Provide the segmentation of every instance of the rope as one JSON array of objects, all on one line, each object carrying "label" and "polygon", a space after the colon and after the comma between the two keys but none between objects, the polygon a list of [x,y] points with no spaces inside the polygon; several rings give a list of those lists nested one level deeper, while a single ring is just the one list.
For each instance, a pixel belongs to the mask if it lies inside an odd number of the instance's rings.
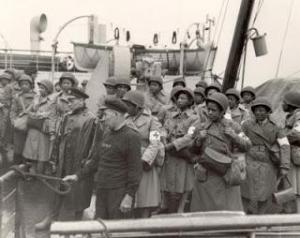
[{"label": "rope", "polygon": [[253,20],[252,27],[253,27],[261,10],[262,6],[264,2],[264,0],[260,0],[258,4],[256,12]]},{"label": "rope", "polygon": [[104,230],[102,233],[103,234],[105,238],[110,238],[110,236],[106,225],[102,219],[98,218],[97,221],[103,226]]},{"label": "rope", "polygon": [[224,24],[226,15],[227,15],[228,6],[229,4],[229,0],[227,0],[227,1],[224,12],[221,23],[221,25],[217,39],[216,44],[217,46],[218,44],[220,39]]},{"label": "rope", "polygon": [[[215,44],[216,46],[217,46],[219,42],[222,30],[223,30],[224,23],[225,21],[225,17],[227,14],[228,7],[229,1],[230,0],[227,0],[227,2],[225,8],[224,8],[225,0],[223,0],[219,13],[218,18],[218,20],[215,33],[213,37],[212,44],[212,45],[209,50],[208,55],[204,64],[204,69],[206,70],[210,57],[212,50]],[[221,23],[220,30],[218,29],[219,27],[219,23],[220,23],[219,19],[221,19],[222,11],[223,13],[223,7],[224,9],[224,11]],[[219,30],[219,31],[216,43],[215,43],[215,39],[217,35],[217,30]]]},{"label": "rope", "polygon": [[[18,173],[24,180],[28,180],[30,178],[35,178],[45,185],[46,186],[51,190],[60,195],[64,195],[68,194],[71,190],[71,185],[68,183],[67,183],[60,178],[57,177],[40,174],[33,174],[23,171],[17,166],[13,166],[9,169]],[[45,180],[59,181],[62,186],[63,184],[64,190],[61,190],[56,188]]]},{"label": "rope", "polygon": [[295,1],[293,0],[292,0],[290,6],[288,18],[284,34],[282,44],[280,53],[277,66],[275,77],[277,78],[279,73],[281,62],[282,57],[285,43],[286,41],[287,36],[290,23],[291,16],[292,14],[293,6]]}]

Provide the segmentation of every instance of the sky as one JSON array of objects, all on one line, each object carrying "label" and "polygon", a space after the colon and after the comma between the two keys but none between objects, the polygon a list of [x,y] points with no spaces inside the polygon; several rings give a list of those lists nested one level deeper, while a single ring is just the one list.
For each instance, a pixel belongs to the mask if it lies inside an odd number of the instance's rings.
[{"label": "sky", "polygon": [[[183,39],[183,33],[190,24],[196,22],[205,22],[207,15],[215,18],[215,22],[218,27],[216,32],[219,32],[222,15],[218,18],[222,5],[224,11],[227,0],[153,0],[149,1],[141,0],[59,0],[46,1],[36,0],[0,0],[1,7],[0,22],[0,32],[6,42],[0,37],[0,48],[30,49],[30,21],[32,17],[43,13],[47,15],[48,24],[43,36],[44,40],[41,46],[41,50],[51,50],[51,45],[54,37],[65,22],[77,16],[94,14],[98,16],[99,23],[107,24],[108,38],[112,37],[112,30],[116,27],[121,28],[121,39],[124,39],[123,30],[130,30],[133,43],[147,45],[151,44],[154,33],[159,33],[161,38],[161,44],[174,47],[171,43],[171,36],[174,29],[179,32],[178,39]],[[277,67],[281,50],[283,49],[279,73],[278,77],[300,76],[300,66],[298,59],[300,48],[297,44],[300,40],[300,1],[292,0],[264,0],[256,21],[254,25],[261,33],[266,33],[269,54],[261,57],[255,57],[252,43],[249,41],[245,77],[245,85],[256,86],[267,80],[275,77]],[[220,37],[218,43],[218,51],[213,71],[220,76],[224,73],[241,0],[229,0]],[[87,19],[82,19],[74,22],[64,29],[58,39],[58,51],[72,51],[72,42],[87,42]],[[282,48],[284,36],[290,9],[292,10],[284,47]],[[256,0],[253,15],[257,10],[259,0]]]}]

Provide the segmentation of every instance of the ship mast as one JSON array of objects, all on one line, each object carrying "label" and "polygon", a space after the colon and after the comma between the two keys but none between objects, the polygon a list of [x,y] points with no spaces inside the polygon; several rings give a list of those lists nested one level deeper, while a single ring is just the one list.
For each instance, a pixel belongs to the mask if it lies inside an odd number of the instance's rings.
[{"label": "ship mast", "polygon": [[250,20],[254,5],[255,0],[242,0],[240,7],[239,13],[232,42],[230,51],[225,72],[224,79],[222,87],[224,93],[228,89],[234,87],[237,76],[241,58],[243,52],[244,44],[247,38],[247,33]]}]

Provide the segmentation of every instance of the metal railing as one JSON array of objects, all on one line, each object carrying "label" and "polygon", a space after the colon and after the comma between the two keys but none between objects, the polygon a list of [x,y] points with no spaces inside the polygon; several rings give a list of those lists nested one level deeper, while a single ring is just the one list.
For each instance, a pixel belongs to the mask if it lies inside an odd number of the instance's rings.
[{"label": "metal railing", "polygon": [[[14,68],[24,70],[30,65],[31,67],[33,66],[39,71],[51,71],[51,57],[52,51],[39,51],[33,52],[29,50],[19,49],[0,49],[0,69]],[[55,71],[68,71],[67,59],[72,59],[74,53],[70,52],[66,52],[60,51],[62,52],[56,52],[56,56],[54,61],[55,65]],[[75,71],[75,66],[74,69]]]},{"label": "metal railing", "polygon": [[296,228],[294,226],[300,226],[300,215],[296,214],[286,215],[252,215],[230,214],[222,213],[193,213],[167,217],[160,217],[145,219],[119,220],[100,221],[95,220],[91,221],[65,222],[56,222],[51,225],[51,237],[68,237],[74,235],[92,235],[96,237],[100,235],[106,237],[128,237],[132,238],[137,237],[249,237],[253,238],[257,236],[262,237],[300,237],[300,227]]},{"label": "metal railing", "polygon": [[[9,171],[0,177],[0,238],[11,237],[13,236],[17,238],[19,237],[23,237],[24,231],[22,229],[19,211],[18,196],[18,189],[19,175],[14,171]],[[21,164],[20,169],[25,171],[25,166]]]}]

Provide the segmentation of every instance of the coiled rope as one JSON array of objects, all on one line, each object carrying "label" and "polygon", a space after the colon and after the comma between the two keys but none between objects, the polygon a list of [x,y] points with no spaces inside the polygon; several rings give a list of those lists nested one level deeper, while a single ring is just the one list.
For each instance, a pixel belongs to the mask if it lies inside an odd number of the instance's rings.
[{"label": "coiled rope", "polygon": [[[60,178],[57,177],[40,174],[33,174],[22,170],[17,166],[13,166],[9,169],[14,171],[17,173],[25,180],[27,180],[31,178],[35,178],[45,185],[46,186],[51,190],[57,194],[61,195],[65,195],[69,193],[71,190],[71,184],[64,181]],[[50,184],[47,180],[53,181],[57,181],[60,183],[59,189],[57,188]],[[62,189],[60,189],[60,188],[64,188]]]}]

